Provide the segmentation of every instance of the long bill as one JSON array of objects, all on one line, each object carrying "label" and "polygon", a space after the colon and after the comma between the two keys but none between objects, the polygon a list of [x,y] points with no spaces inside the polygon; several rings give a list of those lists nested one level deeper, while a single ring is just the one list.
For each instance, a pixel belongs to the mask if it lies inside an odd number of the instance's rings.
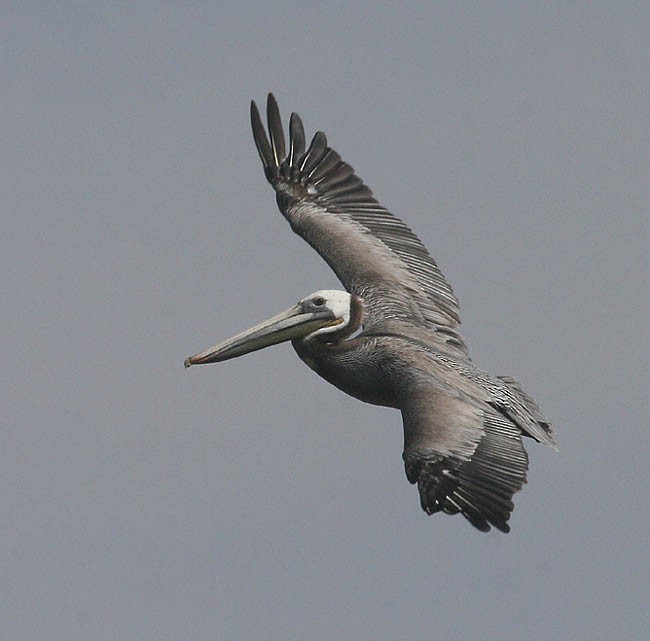
[{"label": "long bill", "polygon": [[234,358],[269,346],[290,340],[304,337],[320,328],[338,323],[331,311],[326,309],[316,312],[305,312],[299,303],[289,309],[206,350],[187,358],[184,363],[186,368],[193,365],[219,362]]}]

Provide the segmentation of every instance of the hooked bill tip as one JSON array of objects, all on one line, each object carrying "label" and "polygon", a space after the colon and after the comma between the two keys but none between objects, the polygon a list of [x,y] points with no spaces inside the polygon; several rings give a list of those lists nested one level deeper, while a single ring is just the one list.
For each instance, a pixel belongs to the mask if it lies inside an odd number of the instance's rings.
[{"label": "hooked bill tip", "polygon": [[191,367],[192,363],[191,357],[189,357],[185,359],[184,363],[184,367],[187,368]]}]

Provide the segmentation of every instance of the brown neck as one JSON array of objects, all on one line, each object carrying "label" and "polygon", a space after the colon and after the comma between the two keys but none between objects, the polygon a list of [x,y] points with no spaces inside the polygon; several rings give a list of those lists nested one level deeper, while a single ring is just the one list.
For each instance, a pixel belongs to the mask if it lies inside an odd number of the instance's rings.
[{"label": "brown neck", "polygon": [[350,318],[348,323],[338,331],[329,333],[323,337],[326,343],[339,343],[343,341],[358,330],[361,326],[363,321],[363,306],[360,298],[354,294],[351,294],[350,305]]}]

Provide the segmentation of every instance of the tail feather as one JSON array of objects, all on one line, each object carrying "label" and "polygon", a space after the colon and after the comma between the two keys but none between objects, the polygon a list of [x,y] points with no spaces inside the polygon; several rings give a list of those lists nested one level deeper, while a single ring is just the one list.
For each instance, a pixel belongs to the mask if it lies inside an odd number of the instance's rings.
[{"label": "tail feather", "polygon": [[[542,412],[539,406],[533,398],[527,393],[523,389],[521,385],[517,380],[510,376],[497,376],[506,386],[509,391],[524,410],[526,415],[522,417],[515,406],[513,409],[513,419],[520,424],[525,434],[556,449],[557,449],[552,425],[549,420]],[[531,433],[527,433],[526,428],[526,423],[530,424],[531,420],[536,429]],[[519,423],[521,418],[528,419],[523,421],[523,424]]]}]

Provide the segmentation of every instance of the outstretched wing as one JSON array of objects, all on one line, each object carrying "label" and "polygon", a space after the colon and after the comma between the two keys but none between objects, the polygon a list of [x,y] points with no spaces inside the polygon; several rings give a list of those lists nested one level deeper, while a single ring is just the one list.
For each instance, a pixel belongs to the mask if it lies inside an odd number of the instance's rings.
[{"label": "outstretched wing", "polygon": [[507,522],[514,507],[512,497],[526,482],[528,458],[521,439],[521,431],[509,420],[490,407],[476,403],[451,389],[434,387],[417,391],[408,396],[402,406],[405,439],[404,460],[407,477],[411,483],[417,483],[422,507],[429,515],[441,511],[450,514],[460,513],[481,531],[489,531],[491,525],[504,532],[511,530]]},{"label": "outstretched wing", "polygon": [[[459,362],[430,348],[423,341],[394,335],[378,340],[388,354],[389,371],[402,415],[404,431],[404,448],[403,457],[408,480],[418,486],[422,508],[429,514],[441,511],[449,514],[462,513],[478,530],[487,531],[493,526],[505,532],[509,531],[508,521],[514,506],[511,498],[526,482],[528,458],[522,442],[524,432],[552,446],[553,442],[550,426],[530,397],[527,404],[517,403],[505,381],[492,377],[465,361]],[[513,386],[517,385],[510,379],[506,379]]]},{"label": "outstretched wing", "polygon": [[399,219],[379,204],[370,190],[336,151],[328,147],[325,134],[317,131],[306,151],[304,130],[300,117],[293,112],[290,121],[289,147],[287,151],[278,107],[273,95],[269,94],[267,103],[268,139],[255,103],[251,102],[251,119],[254,138],[267,178],[276,191],[279,208],[295,232],[307,241],[324,259],[334,271],[349,292],[359,295],[367,301],[366,327],[396,320],[431,328],[439,327],[451,330],[460,323],[458,300],[435,262],[416,235]]}]

